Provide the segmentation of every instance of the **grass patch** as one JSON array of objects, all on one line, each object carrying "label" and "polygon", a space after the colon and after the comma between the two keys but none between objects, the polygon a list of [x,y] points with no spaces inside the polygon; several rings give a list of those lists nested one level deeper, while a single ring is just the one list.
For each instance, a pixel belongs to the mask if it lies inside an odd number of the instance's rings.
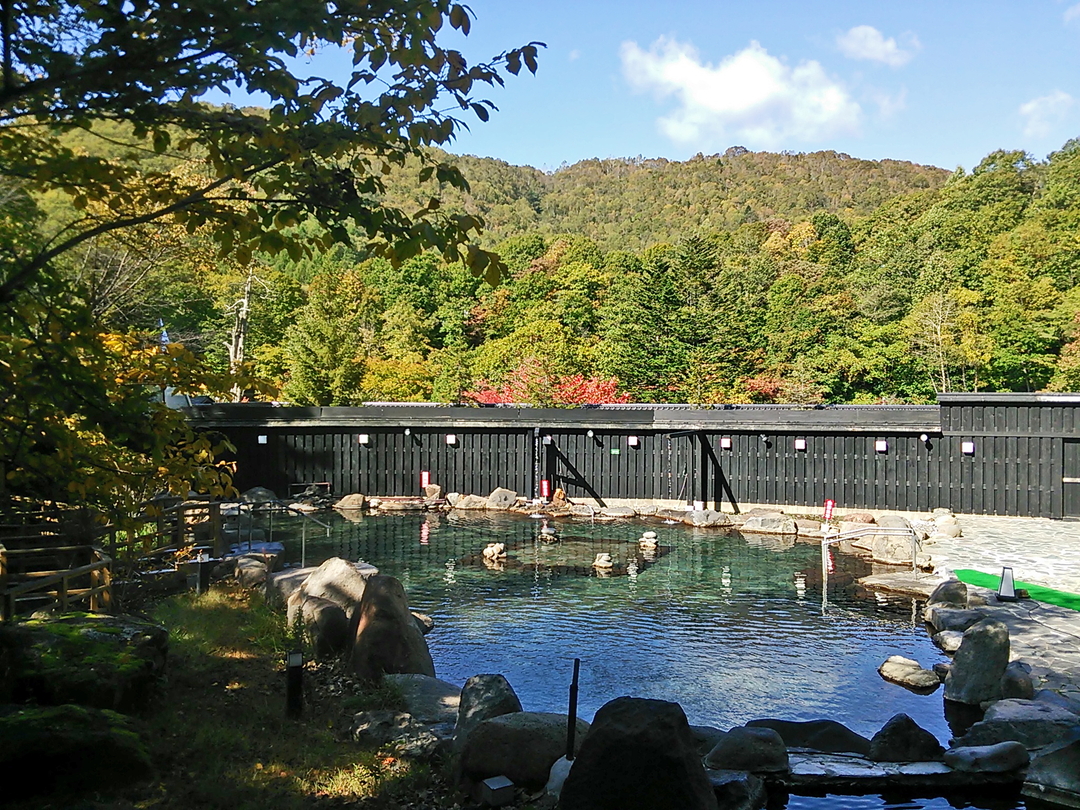
[{"label": "grass patch", "polygon": [[[1042,602],[1055,605],[1073,610],[1080,611],[1080,595],[1022,582],[1016,580],[1013,586],[1027,591],[1030,598]],[[968,584],[991,589],[997,591],[1000,586],[1001,578],[997,575],[993,575],[973,570],[961,569],[953,572],[959,580]]]},{"label": "grass patch", "polygon": [[349,806],[380,810],[392,808],[448,808],[458,806],[440,768],[399,759],[392,751],[365,749],[350,738],[352,714],[365,709],[402,707],[402,695],[390,687],[360,690],[339,665],[307,664],[305,672],[305,715],[297,721],[285,718],[285,652],[294,645],[283,616],[269,609],[258,596],[233,586],[215,587],[202,596],[186,594],[167,599],[153,609],[153,618],[169,628],[171,641],[168,677],[153,708],[135,721],[157,771],[153,779],[109,797],[61,796],[36,800],[19,808],[71,807],[176,810],[194,808],[217,810],[284,810]]}]

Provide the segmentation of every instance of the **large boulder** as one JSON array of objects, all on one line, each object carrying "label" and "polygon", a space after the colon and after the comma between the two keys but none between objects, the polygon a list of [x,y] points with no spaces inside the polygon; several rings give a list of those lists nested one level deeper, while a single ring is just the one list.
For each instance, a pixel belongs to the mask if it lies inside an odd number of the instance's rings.
[{"label": "large boulder", "polygon": [[460,692],[460,701],[456,720],[455,735],[455,748],[461,749],[471,731],[484,721],[503,715],[522,711],[522,704],[507,679],[502,674],[479,674],[469,678]]},{"label": "large boulder", "polygon": [[874,761],[883,762],[909,762],[940,761],[944,752],[944,748],[931,733],[923,729],[908,715],[901,713],[891,718],[870,741],[869,758]]},{"label": "large boulder", "polygon": [[255,555],[245,555],[234,559],[234,576],[237,582],[243,587],[252,589],[265,587],[269,573],[269,568],[266,561]]},{"label": "large boulder", "polygon": [[364,508],[366,503],[366,496],[361,493],[355,493],[344,496],[334,504],[334,509],[345,510],[359,510]]},{"label": "large boulder", "polygon": [[926,601],[927,606],[942,605],[959,608],[965,608],[968,603],[968,592],[967,585],[957,579],[948,579],[937,585]]},{"label": "large boulder", "polygon": [[937,632],[950,631],[964,632],[971,627],[987,617],[987,613],[983,611],[950,607],[939,604],[927,607],[924,612],[924,618]]},{"label": "large boulder", "polygon": [[334,557],[325,561],[306,578],[298,590],[302,597],[318,597],[335,603],[351,618],[356,608],[362,600],[368,580],[373,576],[373,568],[365,563],[354,563],[338,557]]},{"label": "large boulder", "polygon": [[86,613],[73,613],[0,624],[0,703],[34,702],[43,705],[74,704],[126,712],[140,710],[149,705],[165,672],[168,648],[168,631],[162,626],[129,616]]},{"label": "large boulder", "polygon": [[83,793],[115,788],[149,777],[152,772],[152,762],[139,737],[126,718],[111,711],[72,705],[51,707],[18,707],[0,714],[0,782],[5,800],[19,800],[53,792],[77,791]]},{"label": "large boulder", "polygon": [[454,509],[463,510],[484,510],[488,508],[488,500],[481,496],[469,494],[461,496],[455,501],[449,499]]},{"label": "large boulder", "polygon": [[739,727],[732,729],[719,739],[704,759],[705,766],[710,769],[750,772],[756,774],[787,774],[790,770],[787,748],[781,736],[774,730],[762,727]]},{"label": "large boulder", "polygon": [[797,535],[798,531],[794,519],[782,513],[774,512],[775,513],[753,514],[748,517],[740,528],[741,532],[765,534]]},{"label": "large boulder", "polygon": [[788,748],[802,748],[829,753],[852,753],[868,756],[870,748],[870,740],[852,731],[836,721],[828,720],[795,721],[768,719],[749,721],[745,726],[770,728],[778,732]]},{"label": "large boulder", "polygon": [[458,714],[461,694],[461,689],[455,685],[437,678],[413,673],[385,675],[385,682],[401,693],[408,713],[419,722],[429,724],[451,724],[455,722]]},{"label": "large boulder", "polygon": [[344,611],[339,605],[326,599],[313,596],[305,596],[300,592],[296,592],[290,598],[287,604],[287,619],[290,628],[302,627],[304,634],[313,647],[316,659],[328,659],[337,656],[346,649],[350,640],[349,631],[349,620]]},{"label": "large boulder", "polygon": [[1029,755],[1025,746],[1015,741],[1007,741],[995,744],[980,746],[964,746],[953,748],[945,752],[943,756],[944,764],[956,771],[978,773],[1009,773],[1026,767],[1029,761]]},{"label": "large boulder", "polygon": [[1080,808],[1080,728],[1058,743],[1045,748],[1032,761],[1027,771],[1023,791],[1026,795],[1054,802],[1061,805]]},{"label": "large boulder", "polygon": [[965,631],[963,640],[953,659],[953,664],[946,678],[944,696],[946,700],[969,704],[975,704],[999,699],[1001,692],[1001,680],[1009,661],[1010,648],[1008,627],[995,619],[986,618],[971,626]]},{"label": "large boulder", "polygon": [[573,767],[563,786],[559,805],[562,810],[716,810],[716,798],[697,752],[694,738],[681,707],[674,703],[636,698],[622,697],[605,704],[596,714]]},{"label": "large boulder", "polygon": [[936,690],[940,684],[940,679],[933,671],[922,668],[918,662],[898,655],[889,657],[879,668],[879,673],[884,679],[910,689],[922,692]]},{"label": "large boulder", "polygon": [[265,487],[258,486],[253,487],[241,494],[241,502],[251,504],[263,504],[270,502],[277,501],[278,497],[275,492]]},{"label": "large boulder", "polygon": [[278,573],[270,573],[267,579],[266,597],[269,604],[273,607],[278,608],[285,607],[288,603],[289,599],[301,586],[311,573],[315,571],[317,567],[311,566],[304,568],[295,568],[287,569]]},{"label": "large boulder", "polygon": [[707,770],[707,774],[720,810],[757,810],[766,806],[768,796],[763,778],[747,772],[720,770]]},{"label": "large boulder", "polygon": [[404,588],[398,580],[389,576],[377,575],[367,579],[362,598],[352,617],[350,636],[354,639],[350,663],[354,673],[362,679],[378,682],[385,673],[415,673],[435,677],[435,668],[425,640],[409,610]]},{"label": "large boulder", "polygon": [[1034,699],[1035,692],[1031,674],[1031,666],[1021,661],[1012,661],[1007,666],[1001,680],[1001,698],[1006,699],[1017,699],[1030,700]]},{"label": "large boulder", "polygon": [[[873,561],[879,563],[895,565],[911,565],[913,552],[912,545],[912,536],[908,534],[874,534],[871,543],[871,550]],[[910,524],[906,519],[898,515],[885,514],[879,517],[876,522],[880,527],[892,529],[901,529],[910,531]]]},{"label": "large boulder", "polygon": [[487,508],[493,510],[508,510],[516,504],[517,497],[517,493],[511,490],[499,487],[492,491],[487,499]]},{"label": "large boulder", "polygon": [[1006,741],[1016,741],[1031,749],[1059,742],[1080,725],[1080,719],[1068,710],[1042,701],[1008,699],[993,703],[986,712],[982,720],[972,725],[964,736],[953,742],[959,746],[977,746],[990,745]]},{"label": "large boulder", "polygon": [[[567,715],[552,713],[514,712],[483,721],[468,734],[461,752],[460,763],[461,776],[474,784],[493,776],[504,775],[521,787],[540,789],[547,783],[552,766],[566,751]],[[576,749],[579,750],[590,724],[578,719],[576,729]]]},{"label": "large boulder", "polygon": [[687,525],[704,528],[721,527],[729,526],[731,522],[728,516],[721,512],[709,509],[703,510],[693,510],[685,513],[682,522]]}]

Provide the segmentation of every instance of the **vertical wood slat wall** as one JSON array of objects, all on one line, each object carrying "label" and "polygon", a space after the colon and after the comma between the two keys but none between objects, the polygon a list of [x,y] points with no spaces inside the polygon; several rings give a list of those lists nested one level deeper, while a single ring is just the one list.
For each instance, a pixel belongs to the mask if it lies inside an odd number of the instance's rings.
[{"label": "vertical wood slat wall", "polygon": [[[797,412],[774,411],[779,429],[724,430],[723,413],[703,423],[696,412],[688,410],[685,429],[671,427],[672,415],[665,412],[666,429],[596,428],[592,437],[586,436],[591,424],[601,424],[603,412],[583,410],[563,419],[576,424],[549,429],[528,424],[529,411],[519,411],[521,425],[508,426],[504,416],[492,427],[442,425],[417,423],[407,436],[402,427],[373,424],[365,409],[351,409],[356,425],[324,425],[324,408],[284,426],[231,424],[230,416],[244,412],[225,409],[203,426],[224,432],[237,448],[237,487],[267,486],[283,497],[310,483],[325,483],[338,495],[356,491],[385,496],[420,495],[420,473],[425,469],[444,490],[484,494],[501,485],[535,498],[541,477],[573,498],[664,500],[686,503],[765,503],[817,507],[830,498],[843,508],[928,512],[939,505],[964,513],[1063,517],[1063,478],[1079,474],[1064,469],[1065,442],[1080,442],[1079,402],[974,401],[942,396],[938,423],[929,428],[894,429],[875,433],[859,420],[827,430],[799,430],[783,423],[797,420]],[[641,421],[645,425],[653,419],[650,411],[639,411]],[[974,453],[961,452],[963,442],[974,443]],[[796,449],[795,440],[805,441],[806,450]]]}]

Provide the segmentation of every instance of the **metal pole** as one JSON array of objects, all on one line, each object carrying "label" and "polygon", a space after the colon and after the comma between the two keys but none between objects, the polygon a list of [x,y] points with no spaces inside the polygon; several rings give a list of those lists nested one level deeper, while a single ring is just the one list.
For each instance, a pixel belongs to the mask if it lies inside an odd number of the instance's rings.
[{"label": "metal pole", "polygon": [[567,749],[566,758],[571,762],[574,758],[574,754],[576,726],[580,663],[580,658],[574,658],[574,664],[572,682],[570,687],[567,736]]}]

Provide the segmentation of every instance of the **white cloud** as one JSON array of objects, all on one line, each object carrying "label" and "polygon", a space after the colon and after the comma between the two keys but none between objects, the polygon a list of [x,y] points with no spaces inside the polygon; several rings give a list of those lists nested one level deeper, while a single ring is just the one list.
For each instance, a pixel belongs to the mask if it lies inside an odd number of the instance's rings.
[{"label": "white cloud", "polygon": [[572,62],[580,58],[581,54],[580,50],[576,49],[570,51],[568,55],[568,60]]},{"label": "white cloud", "polygon": [[871,92],[871,97],[873,101],[878,107],[879,115],[882,120],[888,120],[895,117],[898,113],[905,109],[907,104],[907,92],[906,88],[901,88],[897,93],[891,94],[881,91]]},{"label": "white cloud", "polygon": [[1080,3],[1074,4],[1076,5],[1071,6],[1064,11],[1063,16],[1064,21],[1068,23],[1080,18]]},{"label": "white cloud", "polygon": [[872,26],[859,25],[838,36],[836,41],[841,53],[852,59],[875,61],[883,63],[895,68],[903,66],[914,56],[914,52],[921,46],[918,39],[913,36],[908,37],[908,50],[902,49],[892,37],[886,39],[882,33]]},{"label": "white cloud", "polygon": [[624,75],[636,89],[653,91],[660,97],[676,96],[680,106],[670,115],[659,120],[660,129],[674,141],[702,148],[717,148],[737,139],[755,147],[771,148],[795,141],[814,141],[842,133],[857,133],[862,110],[842,85],[830,78],[817,61],[805,61],[792,68],[769,54],[757,41],[714,66],[703,62],[694,47],[663,36],[646,51],[633,42],[623,42],[621,54]]},{"label": "white cloud", "polygon": [[1056,90],[1046,96],[1038,97],[1019,106],[1019,113],[1025,118],[1024,135],[1029,137],[1040,138],[1049,136],[1053,129],[1054,125],[1060,123],[1077,102],[1070,94],[1060,90]]}]

